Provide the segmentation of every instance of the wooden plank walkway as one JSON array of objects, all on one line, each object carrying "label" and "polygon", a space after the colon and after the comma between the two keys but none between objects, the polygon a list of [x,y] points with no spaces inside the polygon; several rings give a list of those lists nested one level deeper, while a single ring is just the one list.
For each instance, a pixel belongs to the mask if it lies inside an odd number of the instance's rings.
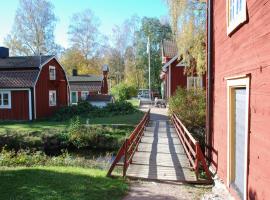
[{"label": "wooden plank walkway", "polygon": [[170,123],[167,116],[161,115],[151,111],[151,120],[148,126],[145,130],[137,151],[134,155],[132,162],[129,167],[127,171],[127,176],[133,178],[147,179],[154,180],[178,181],[183,182],[191,182],[196,181],[196,177],[194,172],[190,166],[189,161],[186,155],[182,145],[177,135],[174,127]]}]

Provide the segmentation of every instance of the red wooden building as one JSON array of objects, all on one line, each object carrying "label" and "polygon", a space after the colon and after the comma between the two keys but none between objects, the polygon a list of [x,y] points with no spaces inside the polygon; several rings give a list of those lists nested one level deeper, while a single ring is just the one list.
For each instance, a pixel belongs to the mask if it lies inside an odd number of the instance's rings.
[{"label": "red wooden building", "polygon": [[104,73],[100,76],[94,75],[79,75],[76,69],[73,70],[73,72],[72,76],[68,77],[69,84],[70,86],[70,96],[71,104],[77,104],[78,101],[83,100],[87,100],[89,95],[90,96],[96,95],[100,97],[101,96],[97,94],[107,95],[108,93],[108,80],[107,82],[108,77],[109,67],[105,64],[102,68],[102,73]]},{"label": "red wooden building", "polygon": [[269,188],[270,182],[270,149],[270,57],[270,0],[238,0],[238,1],[226,0],[220,1],[208,0],[208,75],[209,79],[208,90],[209,111],[208,132],[208,144],[213,148],[210,152],[212,156],[212,160],[211,165],[221,180],[223,180],[232,195],[237,199],[270,199],[270,192]]},{"label": "red wooden building", "polygon": [[9,49],[0,46],[0,120],[30,120],[44,118],[51,116],[59,107],[68,105],[68,84],[64,69],[61,66],[54,56],[41,56],[9,57]]},{"label": "red wooden building", "polygon": [[164,40],[162,43],[162,64],[164,64],[161,71],[160,78],[163,80],[161,85],[162,91],[161,91],[163,99],[167,99],[172,96],[178,87],[186,88],[188,89],[190,88],[205,87],[205,77],[200,77],[195,75],[191,76],[187,76],[185,72],[185,68],[186,66],[183,62],[179,61],[179,57],[177,47],[175,42],[171,41]]}]

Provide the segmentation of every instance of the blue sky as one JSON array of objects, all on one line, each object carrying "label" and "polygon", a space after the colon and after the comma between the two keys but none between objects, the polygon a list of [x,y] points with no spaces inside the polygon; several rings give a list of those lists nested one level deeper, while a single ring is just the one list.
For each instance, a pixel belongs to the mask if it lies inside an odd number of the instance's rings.
[{"label": "blue sky", "polygon": [[[144,16],[153,17],[161,17],[168,16],[168,10],[165,3],[165,0],[50,0],[55,7],[55,14],[58,19],[55,32],[56,42],[60,44],[65,47],[68,47],[68,41],[66,32],[67,32],[70,19],[73,13],[79,12],[88,8],[90,8],[99,19],[101,23],[100,30],[104,35],[111,36],[113,25],[119,25],[126,19],[130,17],[135,14],[140,17]],[[11,30],[16,10],[19,0],[1,0],[0,13],[1,13],[0,22],[1,27],[0,32],[0,46],[3,46],[3,40],[6,36]]]}]

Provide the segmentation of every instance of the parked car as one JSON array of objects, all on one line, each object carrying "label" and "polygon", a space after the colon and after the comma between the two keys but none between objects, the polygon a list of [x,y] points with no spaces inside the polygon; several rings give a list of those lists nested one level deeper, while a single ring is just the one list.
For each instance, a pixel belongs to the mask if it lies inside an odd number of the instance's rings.
[{"label": "parked car", "polygon": [[139,89],[137,97],[139,99],[149,99],[149,90],[147,89]]}]

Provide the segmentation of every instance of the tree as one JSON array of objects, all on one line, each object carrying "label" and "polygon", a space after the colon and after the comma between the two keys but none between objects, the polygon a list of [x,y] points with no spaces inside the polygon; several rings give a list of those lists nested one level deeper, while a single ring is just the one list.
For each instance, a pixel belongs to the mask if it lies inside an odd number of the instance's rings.
[{"label": "tree", "polygon": [[88,9],[84,11],[83,12],[77,13],[72,16],[71,23],[69,26],[69,30],[68,33],[70,42],[72,46],[72,47],[80,51],[81,51],[86,60],[94,56],[97,51],[98,51],[99,45],[100,34],[98,29],[99,27],[99,21],[98,19],[93,13],[90,9]]},{"label": "tree", "polygon": [[[139,69],[144,71],[144,79],[146,83],[148,79],[148,55],[146,51],[148,37],[150,38],[151,46],[150,44],[151,58],[151,85],[153,89],[160,89],[161,81],[159,77],[162,64],[161,57],[161,52],[160,43],[165,39],[169,40],[172,39],[172,31],[170,25],[167,23],[162,24],[158,18],[152,18],[144,17],[141,22],[140,30],[136,34],[136,43],[135,41],[136,54],[135,52],[136,64]],[[148,85],[147,83],[143,85]]]},{"label": "tree", "polygon": [[54,54],[62,48],[59,45],[55,44],[54,33],[55,26],[56,22],[56,18],[53,9],[53,5],[49,1],[45,0],[20,0],[18,9],[17,8],[14,22],[12,32],[6,37],[4,42],[7,47],[9,47],[12,55],[27,55]]},{"label": "tree", "polygon": [[206,69],[206,61],[205,57],[206,53],[206,44],[205,40],[206,36],[206,5],[205,1],[193,0],[167,0],[170,12],[171,20],[173,31],[177,44],[179,53],[182,57],[185,62],[190,66],[187,70],[187,73],[192,73],[196,69],[197,74],[204,74]]},{"label": "tree", "polygon": [[100,75],[101,73],[101,62],[100,58],[96,57],[94,57],[90,59],[85,59],[84,55],[78,50],[73,48],[69,48],[71,49],[67,49],[63,54],[60,59],[61,64],[63,65],[67,73],[67,74],[71,75],[73,69],[77,69],[80,75],[81,74],[95,74]]}]

